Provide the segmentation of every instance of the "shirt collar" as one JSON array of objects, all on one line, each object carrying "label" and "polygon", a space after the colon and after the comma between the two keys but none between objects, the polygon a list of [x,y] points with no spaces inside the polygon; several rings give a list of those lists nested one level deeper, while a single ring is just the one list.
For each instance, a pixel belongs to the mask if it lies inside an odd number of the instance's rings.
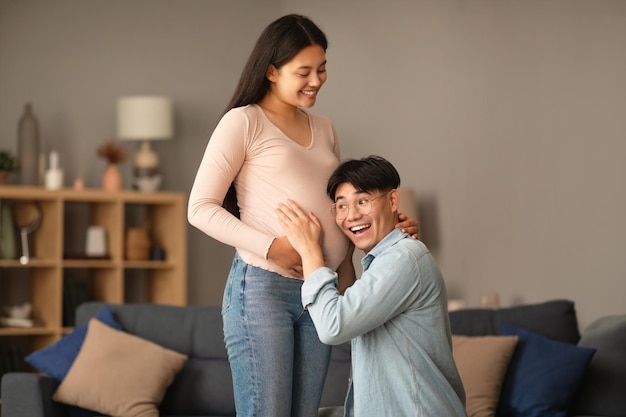
[{"label": "shirt collar", "polygon": [[409,237],[408,233],[403,233],[400,228],[396,228],[387,235],[377,244],[372,249],[361,261],[364,270],[366,270],[374,259],[378,255],[390,247],[394,245],[399,241],[405,238]]}]

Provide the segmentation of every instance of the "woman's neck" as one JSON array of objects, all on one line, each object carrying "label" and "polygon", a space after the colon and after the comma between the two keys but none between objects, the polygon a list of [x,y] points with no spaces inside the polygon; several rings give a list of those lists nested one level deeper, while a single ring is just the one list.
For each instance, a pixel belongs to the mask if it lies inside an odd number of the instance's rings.
[{"label": "woman's neck", "polygon": [[300,109],[296,106],[294,106],[278,99],[270,92],[257,104],[262,108],[266,114],[270,114],[276,117],[278,117],[284,120],[293,120],[298,118],[301,114]]},{"label": "woman's neck", "polygon": [[304,111],[296,107],[275,99],[273,100],[266,96],[262,101],[258,103],[267,118],[272,123],[282,131],[288,138],[302,146],[306,147],[311,144],[312,136],[308,116]]}]

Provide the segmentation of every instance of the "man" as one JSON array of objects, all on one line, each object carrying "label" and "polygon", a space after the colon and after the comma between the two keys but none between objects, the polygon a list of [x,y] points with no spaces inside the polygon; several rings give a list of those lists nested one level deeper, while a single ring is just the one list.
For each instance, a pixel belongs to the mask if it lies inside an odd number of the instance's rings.
[{"label": "man", "polygon": [[371,156],[363,159],[345,161],[334,172],[328,182],[327,193],[334,202],[330,210],[338,226],[354,245],[365,252],[362,276],[341,294],[337,287],[338,275],[324,265],[324,257],[320,245],[321,229],[319,219],[312,213],[305,213],[293,200],[281,205],[276,212],[291,244],[301,255],[305,282],[302,287],[302,303],[309,311],[322,343],[340,344],[352,339],[352,382],[346,403],[345,416],[374,417],[465,416],[465,393],[453,359],[445,284],[434,259],[424,244],[395,228],[398,218],[400,176],[393,165],[381,157]]}]

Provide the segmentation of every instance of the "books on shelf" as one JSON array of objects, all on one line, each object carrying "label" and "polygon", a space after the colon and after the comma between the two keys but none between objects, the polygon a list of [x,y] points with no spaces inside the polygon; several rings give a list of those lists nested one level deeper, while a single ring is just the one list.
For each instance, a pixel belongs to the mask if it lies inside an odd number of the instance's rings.
[{"label": "books on shelf", "polygon": [[89,277],[85,276],[70,274],[65,275],[63,285],[63,301],[62,322],[63,326],[68,327],[74,326],[75,322],[75,311],[79,305],[89,300],[89,284],[88,286]]},{"label": "books on shelf", "polygon": [[32,304],[28,302],[19,305],[7,306],[3,306],[2,309],[5,315],[0,317],[0,326],[24,328],[30,328],[34,326],[34,322],[31,318],[32,308]]},{"label": "books on shelf", "polygon": [[23,359],[25,357],[23,348],[18,346],[4,345],[0,345],[0,379],[4,373],[13,372],[17,372],[25,370],[25,363]]},{"label": "books on shelf", "polygon": [[0,326],[9,327],[28,328],[32,328],[34,325],[34,320],[26,318],[4,317],[0,317]]}]

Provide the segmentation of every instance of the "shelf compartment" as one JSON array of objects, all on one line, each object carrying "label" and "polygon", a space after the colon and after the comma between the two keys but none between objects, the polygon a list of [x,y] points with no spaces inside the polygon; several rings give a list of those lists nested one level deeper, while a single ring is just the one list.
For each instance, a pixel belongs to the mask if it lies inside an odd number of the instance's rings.
[{"label": "shelf compartment", "polygon": [[[42,211],[41,225],[28,237],[32,244],[31,259],[25,266],[20,263],[19,232],[15,237],[18,245],[15,259],[0,259],[0,305],[18,305],[29,301],[33,306],[31,317],[35,322],[35,328],[0,327],[0,346],[23,345],[27,353],[46,346],[73,330],[74,321],[69,311],[82,301],[101,301],[109,303],[122,303],[137,302],[185,305],[187,300],[187,270],[186,249],[187,241],[186,201],[184,193],[170,192],[143,193],[127,190],[109,192],[98,189],[75,190],[71,189],[47,190],[41,187],[25,186],[0,186],[0,203],[19,205],[34,202]],[[152,243],[162,249],[163,259],[125,260],[125,237],[129,227],[148,227]],[[86,257],[86,237],[88,228],[93,225],[102,227],[106,230],[107,257]],[[78,296],[68,305],[72,281],[78,282]]]},{"label": "shelf compartment", "polygon": [[61,318],[59,313],[60,305],[61,288],[58,268],[49,267],[29,268],[7,268],[0,270],[0,304],[4,306],[15,305],[21,305],[27,302],[32,303],[32,310],[31,317],[37,325],[45,327],[55,328],[59,326]]},{"label": "shelf compartment", "polygon": [[[58,258],[58,252],[61,239],[56,229],[60,213],[59,204],[56,199],[21,199],[7,198],[0,192],[0,204],[4,209],[8,208],[11,214],[14,229],[13,233],[15,249],[14,258],[18,263],[20,258],[24,253],[22,246],[22,230],[29,228],[32,224],[33,229],[26,236],[26,241],[28,244],[29,262],[39,261],[54,260]],[[52,239],[41,239],[40,236],[52,236]],[[11,261],[14,259],[4,259],[3,261]]]},{"label": "shelf compartment", "polygon": [[117,201],[83,201],[75,199],[64,202],[63,245],[63,259],[68,260],[99,260],[99,258],[91,259],[86,254],[86,236],[89,226],[100,226],[104,228],[106,236],[107,252],[106,258],[112,260],[121,259],[122,255],[120,247],[122,240],[122,215],[123,205]]}]

